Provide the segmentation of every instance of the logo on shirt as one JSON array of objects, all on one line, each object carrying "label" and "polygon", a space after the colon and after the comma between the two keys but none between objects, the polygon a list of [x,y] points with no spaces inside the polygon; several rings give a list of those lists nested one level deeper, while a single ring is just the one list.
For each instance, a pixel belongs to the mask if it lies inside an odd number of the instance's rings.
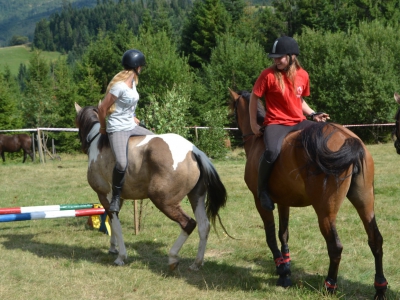
[{"label": "logo on shirt", "polygon": [[299,99],[300,98],[303,92],[303,90],[302,86],[298,86],[296,89],[296,95]]}]

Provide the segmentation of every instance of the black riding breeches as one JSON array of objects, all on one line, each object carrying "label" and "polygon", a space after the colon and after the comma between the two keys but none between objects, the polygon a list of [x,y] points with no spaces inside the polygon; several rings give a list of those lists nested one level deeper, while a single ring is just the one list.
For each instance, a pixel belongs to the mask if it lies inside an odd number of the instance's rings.
[{"label": "black riding breeches", "polygon": [[276,124],[266,125],[264,132],[264,141],[266,149],[264,155],[264,159],[266,159],[269,163],[273,163],[277,158],[281,150],[283,140],[288,133],[299,130],[303,129],[309,126],[314,122],[307,120],[305,120],[293,126],[280,125]]}]

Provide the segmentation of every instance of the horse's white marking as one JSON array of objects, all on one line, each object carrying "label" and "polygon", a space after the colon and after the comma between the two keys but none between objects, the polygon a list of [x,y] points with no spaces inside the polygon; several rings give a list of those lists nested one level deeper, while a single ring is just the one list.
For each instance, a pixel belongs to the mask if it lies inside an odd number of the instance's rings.
[{"label": "horse's white marking", "polygon": [[173,160],[173,169],[175,170],[180,162],[184,161],[188,152],[194,150],[195,146],[187,140],[176,134],[164,134],[160,135],[148,135],[136,146],[138,147],[142,146],[146,144],[150,141],[155,138],[160,138],[164,140],[164,141],[169,147]]},{"label": "horse's white marking", "polygon": [[169,265],[172,265],[178,262],[179,261],[178,254],[181,248],[185,242],[188,238],[188,234],[182,229],[180,234],[178,238],[172,247],[169,252]]},{"label": "horse's white marking", "polygon": [[[97,147],[98,141],[99,137],[100,139],[100,134],[98,134],[96,138],[91,142],[88,152],[88,162],[89,166],[94,162],[97,160],[99,154],[98,145]],[[90,131],[86,139],[89,140],[98,133],[100,128],[100,124],[98,123],[93,126],[93,127]]]},{"label": "horse's white marking", "polygon": [[206,195],[204,194],[203,196],[199,197],[195,211],[195,217],[198,224],[198,231],[200,240],[198,250],[197,256],[194,263],[189,267],[191,270],[196,271],[204,264],[204,256],[206,248],[208,237],[210,229],[210,224],[206,214],[205,203],[205,199]]}]

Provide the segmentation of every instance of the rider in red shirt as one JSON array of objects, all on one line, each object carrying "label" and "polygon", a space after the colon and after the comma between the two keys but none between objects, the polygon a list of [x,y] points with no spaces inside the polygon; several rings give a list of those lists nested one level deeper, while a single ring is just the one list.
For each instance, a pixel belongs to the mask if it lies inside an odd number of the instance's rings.
[{"label": "rider in red shirt", "polygon": [[258,179],[258,196],[264,209],[273,211],[274,205],[268,193],[268,182],[272,169],[273,164],[280,152],[284,137],[290,132],[302,129],[309,125],[311,121],[306,120],[305,115],[318,122],[323,122],[329,119],[329,115],[325,113],[315,113],[302,98],[310,95],[309,77],[308,73],[302,68],[297,58],[299,54],[299,48],[297,42],[291,37],[284,36],[279,38],[275,41],[271,51],[268,56],[274,59],[274,64],[270,67],[262,71],[253,88],[250,100],[250,120],[253,133],[259,136],[262,136],[261,127],[257,123],[257,102],[259,98],[265,97],[266,113],[263,124],[265,127],[263,136],[266,150],[260,159]]}]

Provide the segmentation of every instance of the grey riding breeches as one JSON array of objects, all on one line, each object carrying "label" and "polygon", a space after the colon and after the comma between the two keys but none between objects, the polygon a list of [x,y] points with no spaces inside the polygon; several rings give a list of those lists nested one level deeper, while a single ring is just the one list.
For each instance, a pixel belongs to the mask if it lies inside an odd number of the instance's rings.
[{"label": "grey riding breeches", "polygon": [[135,128],[131,130],[125,131],[119,131],[113,132],[108,134],[112,151],[116,160],[115,167],[120,171],[125,171],[127,166],[128,160],[128,139],[132,136],[154,135],[153,132],[140,126],[135,126]]}]

